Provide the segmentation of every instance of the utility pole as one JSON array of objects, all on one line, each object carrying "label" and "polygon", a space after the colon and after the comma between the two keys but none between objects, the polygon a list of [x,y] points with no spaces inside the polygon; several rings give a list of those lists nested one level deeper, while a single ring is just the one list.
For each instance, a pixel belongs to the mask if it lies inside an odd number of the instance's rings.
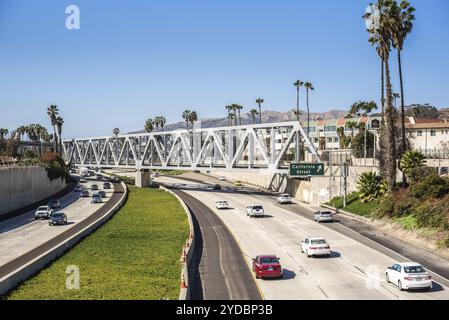
[{"label": "utility pole", "polygon": [[343,203],[343,208],[346,207],[347,189],[347,179],[349,168],[347,163],[345,162],[343,166],[343,176],[344,180],[343,185],[344,190]]}]

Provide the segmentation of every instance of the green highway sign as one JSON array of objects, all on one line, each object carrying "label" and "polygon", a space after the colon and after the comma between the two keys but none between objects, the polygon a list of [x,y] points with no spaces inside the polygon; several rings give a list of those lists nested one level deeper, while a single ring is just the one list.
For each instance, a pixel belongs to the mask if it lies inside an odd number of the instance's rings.
[{"label": "green highway sign", "polygon": [[290,166],[290,176],[323,176],[324,174],[324,164],[322,163],[291,163]]}]

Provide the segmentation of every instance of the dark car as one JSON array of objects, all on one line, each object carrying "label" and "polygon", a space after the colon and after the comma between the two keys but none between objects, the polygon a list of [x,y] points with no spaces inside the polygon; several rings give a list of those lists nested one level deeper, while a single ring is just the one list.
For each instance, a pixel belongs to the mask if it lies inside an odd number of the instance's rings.
[{"label": "dark car", "polygon": [[220,184],[216,184],[213,186],[213,190],[221,190],[221,185]]},{"label": "dark car", "polygon": [[102,180],[103,178],[103,176],[102,175],[98,175],[97,173],[96,178],[98,180]]},{"label": "dark car", "polygon": [[76,187],[75,185],[74,192],[81,192],[83,188],[79,185],[77,185]]},{"label": "dark car", "polygon": [[279,261],[278,257],[274,255],[260,255],[253,259],[252,268],[255,274],[256,278],[283,278],[283,270]]},{"label": "dark car", "polygon": [[107,196],[106,192],[103,190],[99,191],[98,190],[98,194],[103,198],[106,198]]},{"label": "dark car", "polygon": [[60,200],[52,199],[48,202],[48,206],[52,209],[59,208],[61,205],[59,201]]},{"label": "dark car", "polygon": [[67,223],[67,217],[65,213],[59,212],[57,213],[53,213],[50,218],[49,221],[49,225],[63,225]]},{"label": "dark car", "polygon": [[111,189],[111,185],[110,182],[104,182],[103,185],[103,189]]},{"label": "dark car", "polygon": [[84,190],[81,191],[80,194],[81,197],[89,197],[90,196],[88,191],[84,189]]},{"label": "dark car", "polygon": [[91,185],[91,190],[98,190],[98,185],[94,184]]}]

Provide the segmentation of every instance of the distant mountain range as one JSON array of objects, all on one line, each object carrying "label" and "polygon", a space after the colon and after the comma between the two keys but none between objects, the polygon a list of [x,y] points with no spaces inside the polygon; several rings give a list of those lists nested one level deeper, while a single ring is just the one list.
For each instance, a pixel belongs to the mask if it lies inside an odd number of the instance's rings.
[{"label": "distant mountain range", "polygon": [[[283,112],[273,111],[265,110],[267,111],[262,111],[262,123],[271,123],[289,121],[297,119],[292,111]],[[228,120],[225,116],[221,118],[200,118],[196,125],[197,125],[203,128],[220,127],[228,125]],[[331,119],[340,118],[344,117],[348,112],[344,110],[330,110],[330,111],[319,113],[310,113],[310,117],[311,121],[318,118],[325,119]],[[164,127],[164,131],[170,131],[179,129],[183,129],[187,126],[183,120],[179,122],[165,125]],[[242,113],[241,116],[242,125],[245,124],[252,124],[253,120],[252,116],[247,113]],[[306,113],[302,111],[301,121],[306,121],[307,117]],[[131,132],[129,133],[141,133],[146,131],[140,129],[139,131]],[[258,116],[256,119],[256,124],[258,121]]]}]

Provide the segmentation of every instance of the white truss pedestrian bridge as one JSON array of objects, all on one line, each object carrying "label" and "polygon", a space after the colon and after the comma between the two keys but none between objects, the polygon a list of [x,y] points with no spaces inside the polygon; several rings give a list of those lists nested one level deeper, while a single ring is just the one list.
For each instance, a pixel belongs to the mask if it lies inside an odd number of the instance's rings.
[{"label": "white truss pedestrian bridge", "polygon": [[297,162],[301,158],[313,162],[319,161],[319,156],[315,147],[310,141],[302,126],[296,121],[287,122],[210,128],[197,128],[186,130],[165,131],[84,138],[63,141],[64,160],[78,167],[120,168],[136,169],[140,171],[144,169],[176,169],[198,171],[225,171],[271,173],[287,173],[290,162]]}]

